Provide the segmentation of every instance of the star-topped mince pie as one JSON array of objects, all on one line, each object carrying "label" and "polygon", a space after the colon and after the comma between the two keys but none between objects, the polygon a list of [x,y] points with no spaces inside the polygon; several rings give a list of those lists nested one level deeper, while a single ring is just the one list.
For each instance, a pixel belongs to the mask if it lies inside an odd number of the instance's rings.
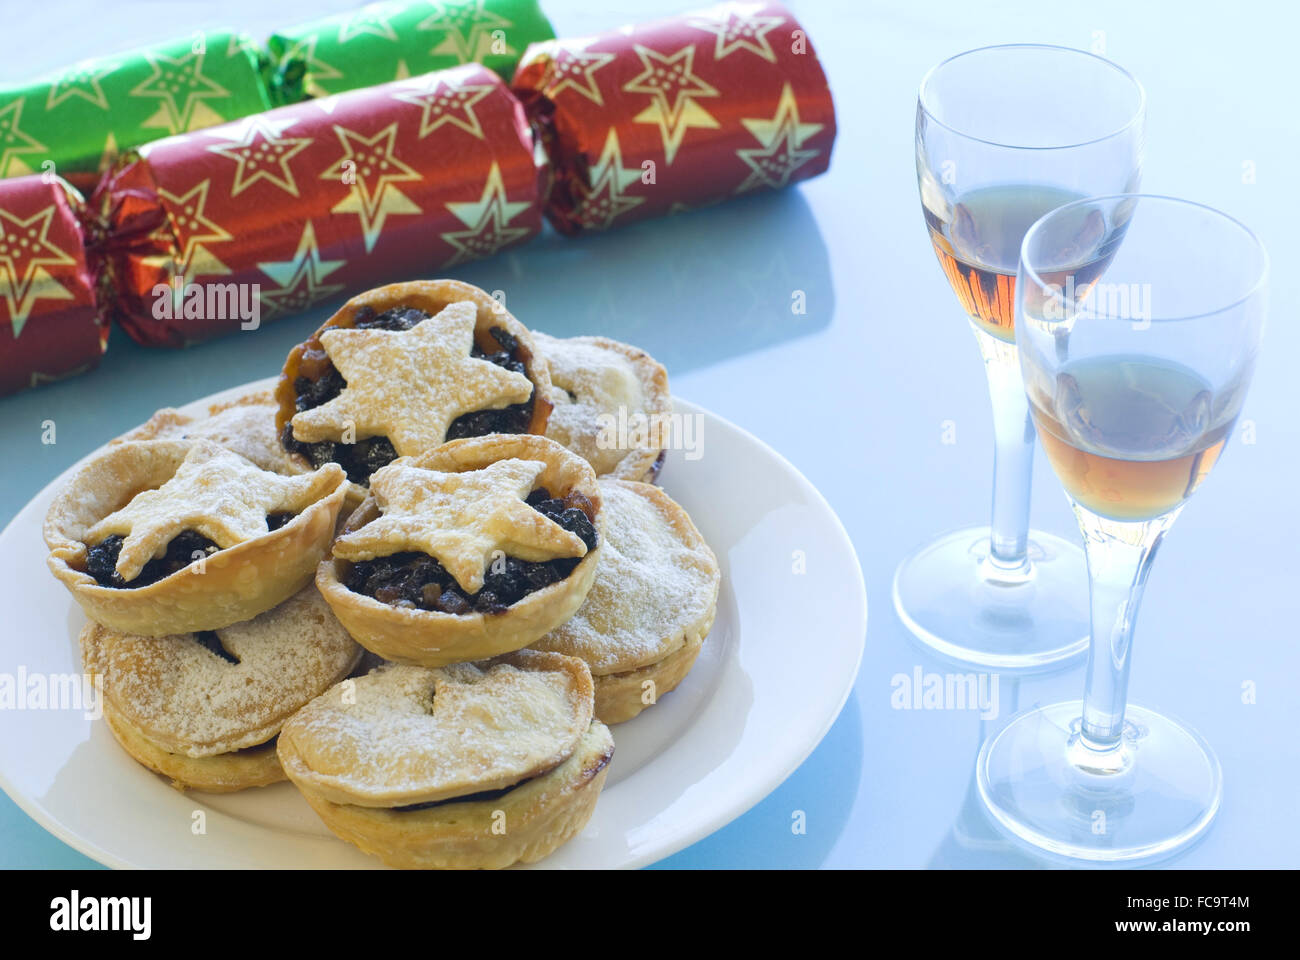
[{"label": "star-topped mince pie", "polygon": [[492,660],[433,668],[389,664],[316,698],[284,724],[277,748],[282,768],[328,827],[340,837],[391,866],[409,868],[497,868],[542,859],[582,829],[590,818],[615,748],[608,728],[593,719],[592,680],[583,661],[557,654],[521,651]]},{"label": "star-topped mince pie", "polygon": [[284,449],[316,467],[331,461],[341,465],[352,482],[365,486],[374,472],[399,457],[420,455],[448,440],[494,434],[543,433],[550,410],[550,379],[546,361],[536,352],[530,332],[483,290],[461,282],[442,280],[396,284],[372,290],[349,301],[307,341],[291,350],[275,393],[278,403],[277,426]]},{"label": "star-topped mince pie", "polygon": [[390,660],[430,666],[481,659],[524,647],[569,618],[582,603],[594,577],[603,534],[600,490],[590,465],[553,441],[530,435],[495,435],[449,442],[419,457],[399,459],[373,473],[369,495],[351,515],[317,573],[317,585],[343,624],[364,647]]},{"label": "star-topped mince pie", "polygon": [[334,464],[297,476],[285,476],[260,469],[239,454],[206,440],[125,442],[112,445],[84,465],[52,503],[45,522],[49,566],[93,620],[118,631],[149,636],[218,629],[269,610],[305,586],[330,541],[347,486],[341,468]]},{"label": "star-topped mince pie", "polygon": [[585,336],[562,339],[534,331],[534,341],[546,357],[552,382],[550,396],[553,406],[545,434],[586,459],[600,476],[610,475],[629,480],[653,481],[660,470],[672,426],[672,403],[665,368],[639,348],[602,337]]}]

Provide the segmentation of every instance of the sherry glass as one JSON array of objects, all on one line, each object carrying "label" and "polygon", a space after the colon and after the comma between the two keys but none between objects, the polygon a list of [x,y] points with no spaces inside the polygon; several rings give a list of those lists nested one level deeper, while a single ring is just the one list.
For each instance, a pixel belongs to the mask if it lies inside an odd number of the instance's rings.
[{"label": "sherry glass", "polygon": [[1267,257],[1257,238],[1241,223],[1206,206],[1167,197],[1126,195],[1088,199],[1065,205],[1037,221],[1024,238],[1017,282],[1016,333],[1027,399],[1048,460],[1065,488],[1084,535],[1091,589],[1091,638],[1083,700],[1050,705],[1021,714],[984,744],[976,766],[981,797],[996,821],[1011,834],[1053,855],[1096,862],[1131,862],[1169,855],[1200,837],[1214,817],[1221,797],[1221,767],[1197,733],[1162,714],[1126,702],[1135,620],[1153,558],[1174,520],[1223,455],[1250,383],[1264,324]]},{"label": "sherry glass", "polygon": [[1028,517],[1034,444],[1013,334],[1015,275],[1023,233],[1045,212],[1077,198],[1137,189],[1143,145],[1144,93],[1132,75],[1099,56],[1065,47],[1019,44],[981,48],[958,55],[933,68],[921,84],[916,120],[916,165],[924,216],[939,263],[970,320],[985,365],[993,411],[995,444],[991,524],[952,532],[923,547],[899,566],[893,585],[893,602],[902,621],[920,640],[949,658],[1006,672],[1047,669],[1082,655],[1087,647],[1086,567],[1082,551],[1071,541],[1029,529]]}]

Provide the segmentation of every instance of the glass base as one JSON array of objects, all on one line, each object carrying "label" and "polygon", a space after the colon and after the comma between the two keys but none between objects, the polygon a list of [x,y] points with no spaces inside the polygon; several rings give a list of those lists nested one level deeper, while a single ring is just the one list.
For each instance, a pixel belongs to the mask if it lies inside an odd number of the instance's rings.
[{"label": "glass base", "polygon": [[1090,751],[1078,736],[1082,704],[1077,701],[1051,705],[1019,715],[983,745],[977,763],[977,783],[982,801],[998,826],[1010,836],[1056,858],[1097,863],[1133,863],[1153,861],[1179,852],[1203,835],[1219,808],[1222,790],[1221,768],[1209,747],[1195,732],[1159,714],[1134,705],[1128,707],[1122,748],[1109,754]]},{"label": "glass base", "polygon": [[961,529],[930,543],[900,565],[893,581],[893,602],[900,619],[919,640],[942,655],[962,663],[1009,672],[1031,672],[1055,668],[1085,655],[1089,636],[1088,573],[1083,551],[1071,542],[1046,533],[1031,531],[1028,572],[1003,572],[989,564],[989,527]]}]

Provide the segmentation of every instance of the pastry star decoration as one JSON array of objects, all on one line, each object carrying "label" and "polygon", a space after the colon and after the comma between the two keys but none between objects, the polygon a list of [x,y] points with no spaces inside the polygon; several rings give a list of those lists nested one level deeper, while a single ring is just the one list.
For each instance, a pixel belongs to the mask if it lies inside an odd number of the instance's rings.
[{"label": "pastry star decoration", "polygon": [[401,460],[375,471],[370,486],[382,515],[356,531],[334,541],[334,556],[356,561],[415,550],[435,557],[466,592],[474,593],[483,587],[487,566],[501,554],[532,562],[586,555],[587,549],[582,540],[523,502],[546,467],[542,462],[511,458],[474,471],[447,473],[413,466]]},{"label": "pastry star decoration", "polygon": [[296,414],[291,421],[295,439],[305,442],[338,441],[348,432],[355,431],[355,439],[386,435],[400,456],[416,455],[443,443],[450,423],[461,414],[526,402],[534,389],[527,376],[504,369],[487,360],[471,357],[477,309],[471,302],[457,302],[406,331],[344,328],[327,329],[319,335],[326,352],[348,385],[335,398],[322,405]]},{"label": "pastry star decoration", "polygon": [[125,536],[115,569],[127,582],[138,576],[149,559],[164,554],[168,543],[183,530],[193,530],[214,541],[222,549],[267,534],[266,514],[283,512],[300,513],[342,482],[342,469],[332,463],[311,474],[283,476],[260,469],[236,453],[208,441],[194,440],[188,454],[173,476],[159,488],[139,493],[124,507],[101,520],[88,531],[84,542],[94,544],[113,534]]}]

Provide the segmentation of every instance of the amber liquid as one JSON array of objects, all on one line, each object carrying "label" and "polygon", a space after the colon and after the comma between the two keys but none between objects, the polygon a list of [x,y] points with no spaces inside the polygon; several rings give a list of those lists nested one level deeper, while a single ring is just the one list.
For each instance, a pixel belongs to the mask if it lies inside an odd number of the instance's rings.
[{"label": "amber liquid", "polygon": [[1031,409],[1046,456],[1069,495],[1082,506],[1103,517],[1129,521],[1149,520],[1175,509],[1191,496],[1219,459],[1234,421],[1213,422],[1214,397],[1210,386],[1192,371],[1177,365],[1133,357],[1098,357],[1065,365],[1057,375],[1054,398],[1030,389]]},{"label": "amber liquid", "polygon": [[1081,197],[1076,193],[1045,185],[1001,185],[974,190],[960,196],[945,214],[923,207],[931,240],[940,265],[963,308],[979,327],[1000,340],[1014,343],[1015,280],[1022,238],[1035,221],[1055,208]]}]

